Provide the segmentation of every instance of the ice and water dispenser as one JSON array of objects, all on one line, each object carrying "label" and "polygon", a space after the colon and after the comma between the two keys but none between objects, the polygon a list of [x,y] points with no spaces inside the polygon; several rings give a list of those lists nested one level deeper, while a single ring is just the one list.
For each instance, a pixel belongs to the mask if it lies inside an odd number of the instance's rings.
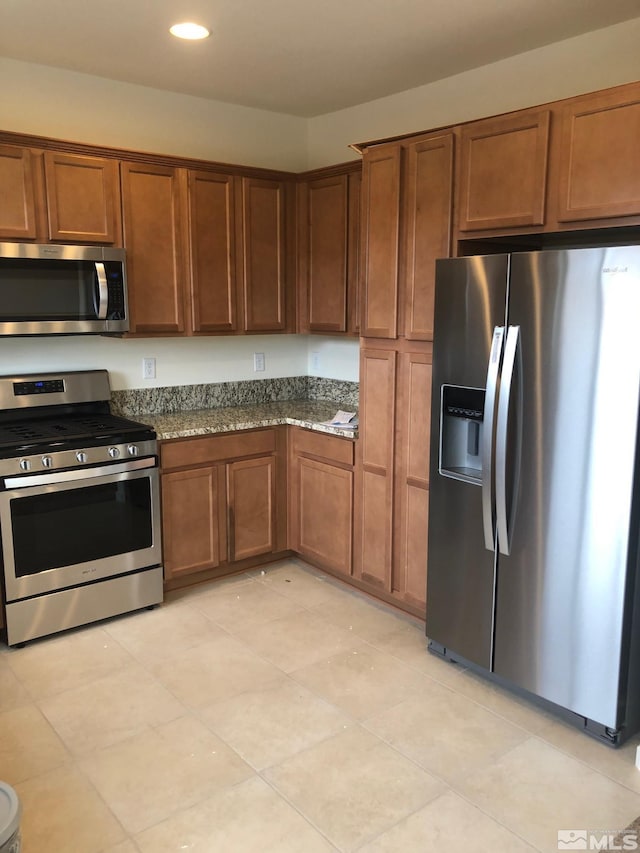
[{"label": "ice and water dispenser", "polygon": [[482,476],[482,438],[485,391],[481,389],[449,385],[443,385],[441,389],[440,470],[441,475],[468,482],[480,484]]}]

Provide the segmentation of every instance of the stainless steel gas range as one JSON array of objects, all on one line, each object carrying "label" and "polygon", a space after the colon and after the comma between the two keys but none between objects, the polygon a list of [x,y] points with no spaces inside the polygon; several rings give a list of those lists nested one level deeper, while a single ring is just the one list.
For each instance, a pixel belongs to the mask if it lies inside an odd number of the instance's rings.
[{"label": "stainless steel gas range", "polygon": [[160,603],[163,593],[158,464],[156,435],[151,427],[109,413],[110,385],[107,371],[99,370],[0,377],[0,517],[3,599],[7,644],[14,645],[62,630]]}]

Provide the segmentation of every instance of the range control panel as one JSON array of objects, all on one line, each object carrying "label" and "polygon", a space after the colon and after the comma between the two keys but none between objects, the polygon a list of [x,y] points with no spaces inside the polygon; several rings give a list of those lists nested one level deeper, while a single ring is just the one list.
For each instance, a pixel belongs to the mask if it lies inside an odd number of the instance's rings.
[{"label": "range control panel", "polygon": [[19,396],[48,393],[63,393],[65,389],[63,379],[54,379],[52,380],[43,380],[16,382],[13,386],[15,395]]}]

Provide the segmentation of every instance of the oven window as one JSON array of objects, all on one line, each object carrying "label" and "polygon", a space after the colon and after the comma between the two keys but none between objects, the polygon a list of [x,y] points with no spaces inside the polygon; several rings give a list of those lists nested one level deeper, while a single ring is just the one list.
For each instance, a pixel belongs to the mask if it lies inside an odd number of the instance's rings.
[{"label": "oven window", "polygon": [[82,563],[152,547],[152,522],[151,487],[149,477],[59,491],[11,500],[11,509],[16,578],[47,570]]}]

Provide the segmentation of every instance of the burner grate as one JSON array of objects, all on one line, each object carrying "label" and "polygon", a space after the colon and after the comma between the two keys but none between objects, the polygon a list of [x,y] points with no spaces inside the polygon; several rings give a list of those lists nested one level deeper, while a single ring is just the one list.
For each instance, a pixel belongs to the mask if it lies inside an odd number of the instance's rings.
[{"label": "burner grate", "polygon": [[146,425],[108,414],[97,414],[36,419],[29,419],[0,424],[0,449],[6,450],[32,444],[58,443],[62,441],[81,443],[98,438],[109,440],[110,436],[118,434],[136,434],[150,429]]}]

